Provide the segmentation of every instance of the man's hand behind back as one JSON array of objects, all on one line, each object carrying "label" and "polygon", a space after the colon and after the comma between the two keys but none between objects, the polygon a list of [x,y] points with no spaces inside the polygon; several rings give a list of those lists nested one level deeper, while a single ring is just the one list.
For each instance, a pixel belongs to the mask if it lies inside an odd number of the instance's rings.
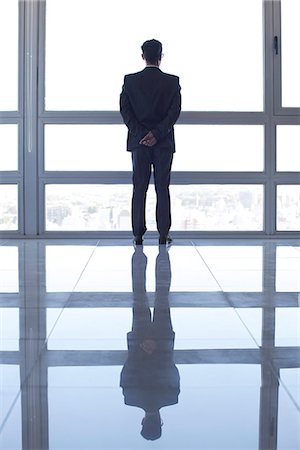
[{"label": "man's hand behind back", "polygon": [[144,146],[150,147],[154,146],[157,142],[157,140],[151,131],[150,131],[140,140],[139,144],[146,145]]}]

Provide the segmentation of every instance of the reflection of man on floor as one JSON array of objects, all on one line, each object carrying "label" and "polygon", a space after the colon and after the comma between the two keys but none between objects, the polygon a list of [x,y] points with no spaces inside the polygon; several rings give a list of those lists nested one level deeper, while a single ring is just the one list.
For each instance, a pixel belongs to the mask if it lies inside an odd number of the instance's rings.
[{"label": "reflection of man on floor", "polygon": [[123,390],[125,404],[142,408],[146,412],[142,422],[142,436],[146,439],[154,440],[160,438],[162,422],[160,415],[160,408],[178,403],[178,397],[180,390],[180,383],[179,372],[173,361],[174,342],[175,334],[172,327],[168,297],[171,279],[170,261],[167,249],[161,246],[156,261],[156,288],[154,309],[152,321],[146,290],[146,270],[147,260],[142,247],[137,247],[132,259],[133,307],[133,316],[132,331],[127,334],[128,348],[128,358],[122,370],[120,384]]}]

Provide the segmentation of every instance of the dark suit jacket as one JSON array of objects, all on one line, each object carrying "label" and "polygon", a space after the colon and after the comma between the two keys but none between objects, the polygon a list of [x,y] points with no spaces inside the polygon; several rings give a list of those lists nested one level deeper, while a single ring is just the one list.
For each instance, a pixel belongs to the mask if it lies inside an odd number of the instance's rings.
[{"label": "dark suit jacket", "polygon": [[[139,407],[147,411],[156,411],[163,407],[177,404],[180,391],[180,379],[179,372],[174,362],[173,354],[175,333],[171,330],[166,330],[162,329],[153,322],[139,332],[130,332],[127,334],[128,348],[128,358],[122,370],[120,380],[120,385],[123,389],[124,401],[126,405]],[[154,352],[150,355],[146,353],[141,349],[140,344],[147,338],[151,338],[155,340],[157,346]]]},{"label": "dark suit jacket", "polygon": [[179,116],[181,108],[181,98],[179,80],[177,76],[164,73],[157,67],[145,67],[145,69],[137,73],[126,75],[124,79],[124,83],[120,97],[120,111],[124,121],[128,129],[127,150],[130,151],[145,148],[139,141],[151,130],[158,141],[154,147],[159,146],[175,152],[174,131],[173,127]]}]

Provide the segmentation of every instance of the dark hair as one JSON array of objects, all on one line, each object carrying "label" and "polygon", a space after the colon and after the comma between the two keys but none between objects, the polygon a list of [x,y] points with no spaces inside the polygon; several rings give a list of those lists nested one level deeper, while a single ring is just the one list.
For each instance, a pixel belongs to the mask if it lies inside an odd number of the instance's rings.
[{"label": "dark hair", "polygon": [[145,41],[141,47],[142,50],[145,58],[148,63],[152,64],[156,64],[160,59],[161,61],[162,53],[162,45],[160,41],[153,39]]},{"label": "dark hair", "polygon": [[154,415],[156,416],[151,416],[144,418],[143,422],[143,426],[141,432],[141,434],[145,439],[150,440],[155,440],[160,438],[162,433],[161,424],[161,420],[159,414],[158,416]]}]

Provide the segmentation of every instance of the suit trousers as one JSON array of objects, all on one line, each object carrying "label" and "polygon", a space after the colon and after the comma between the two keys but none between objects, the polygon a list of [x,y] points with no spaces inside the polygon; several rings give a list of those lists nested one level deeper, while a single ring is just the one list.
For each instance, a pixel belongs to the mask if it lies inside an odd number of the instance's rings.
[{"label": "suit trousers", "polygon": [[156,146],[152,148],[145,147],[132,152],[133,178],[132,215],[132,227],[134,236],[141,236],[147,231],[145,213],[146,201],[146,197],[153,165],[154,180],[156,195],[156,222],[158,231],[161,236],[167,236],[171,225],[170,196],[169,189],[171,168],[173,159],[173,152],[167,148]]}]

